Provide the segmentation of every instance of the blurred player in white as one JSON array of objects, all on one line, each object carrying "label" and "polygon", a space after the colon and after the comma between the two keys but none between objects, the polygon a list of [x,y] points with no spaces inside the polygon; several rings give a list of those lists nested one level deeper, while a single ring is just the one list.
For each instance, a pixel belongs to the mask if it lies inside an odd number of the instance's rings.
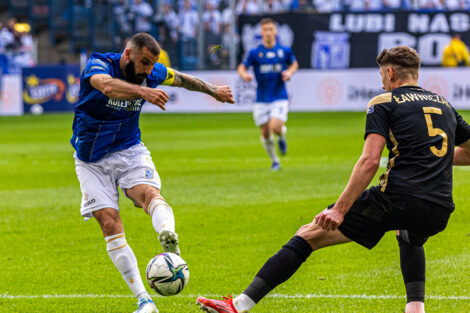
[{"label": "blurred player in white", "polygon": [[276,42],[277,28],[274,20],[270,18],[264,18],[260,21],[261,27],[261,34],[263,42],[257,48],[250,50],[247,57],[238,67],[237,71],[241,78],[246,82],[250,82],[254,77],[246,71],[248,67],[253,66],[254,71],[257,83],[257,95],[253,113],[255,124],[260,127],[261,133],[261,141],[272,162],[271,168],[274,172],[280,169],[280,160],[276,152],[273,135],[274,132],[278,137],[278,144],[280,152],[284,156],[287,152],[287,147],[286,136],[287,128],[285,124],[287,122],[289,103],[285,84],[298,69],[298,63],[292,51],[289,47],[283,47]]},{"label": "blurred player in white", "polygon": [[154,88],[161,84],[179,87],[208,94],[221,102],[234,102],[230,88],[226,86],[215,86],[192,76],[180,73],[157,62],[159,58],[160,48],[156,40],[148,34],[140,33],[131,38],[123,53],[92,54],[81,76],[79,100],[75,107],[75,113],[71,143],[76,151],[74,155],[77,175],[82,193],[81,215],[87,218],[95,217],[99,224],[105,239],[109,256],[138,300],[138,313],[159,312],[145,288],[140,275],[135,255],[126,241],[123,224],[119,212],[118,185],[128,198],[150,215],[153,226],[164,251],[180,254],[173,212],[160,193],[161,182],[149,152],[141,140],[139,125],[139,118],[142,105],[145,101],[158,106],[164,110],[169,97],[164,91]]}]

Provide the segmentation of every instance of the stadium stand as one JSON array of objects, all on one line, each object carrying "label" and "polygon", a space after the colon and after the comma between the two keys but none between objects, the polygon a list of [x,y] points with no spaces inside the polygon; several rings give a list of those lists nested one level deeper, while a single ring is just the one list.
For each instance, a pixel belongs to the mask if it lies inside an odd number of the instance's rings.
[{"label": "stadium stand", "polygon": [[[237,53],[236,49],[231,50],[227,47],[237,47],[240,41],[237,32],[230,27],[235,27],[239,15],[279,14],[292,12],[313,13],[350,12],[388,12],[409,10],[427,12],[454,10],[470,10],[470,0],[236,0],[231,7],[231,0],[51,0],[0,0],[0,21],[5,25],[10,16],[30,25],[32,35],[38,39],[38,54],[36,58],[39,63],[52,63],[77,62],[79,52],[84,50],[101,52],[121,50],[130,36],[137,32],[148,32],[157,38],[167,52],[173,66],[182,70],[203,69],[227,69],[235,67],[230,62],[230,53]],[[0,39],[0,49],[5,53],[5,41],[10,37],[4,26]],[[219,54],[211,53],[211,46],[221,44],[223,48]],[[203,37],[202,60],[198,57],[201,53],[197,44]],[[204,3],[204,7],[198,8],[198,3]],[[202,20],[202,31],[198,30]]]}]

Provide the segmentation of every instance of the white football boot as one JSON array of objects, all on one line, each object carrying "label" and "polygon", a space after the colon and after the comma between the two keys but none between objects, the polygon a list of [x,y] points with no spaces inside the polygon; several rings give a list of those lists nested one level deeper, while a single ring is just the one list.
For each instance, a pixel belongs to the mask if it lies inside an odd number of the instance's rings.
[{"label": "white football boot", "polygon": [[138,309],[133,313],[157,313],[159,312],[154,302],[150,299],[146,298],[142,298],[138,303]]}]

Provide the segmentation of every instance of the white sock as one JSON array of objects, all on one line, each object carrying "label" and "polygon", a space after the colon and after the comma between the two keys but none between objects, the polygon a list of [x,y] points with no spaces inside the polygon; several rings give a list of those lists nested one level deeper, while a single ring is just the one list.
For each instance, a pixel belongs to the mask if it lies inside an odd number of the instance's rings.
[{"label": "white sock", "polygon": [[425,313],[424,307],[424,303],[423,302],[413,301],[415,302],[411,302],[407,303],[405,312],[408,313]]},{"label": "white sock", "polygon": [[150,299],[150,297],[146,290],[142,281],[138,267],[136,258],[132,250],[126,241],[124,232],[123,233],[105,237],[107,247],[107,251],[114,264],[119,271],[133,293],[134,293],[138,300],[145,297]]},{"label": "white sock", "polygon": [[244,294],[242,294],[237,297],[233,299],[233,304],[238,313],[243,313],[247,312],[253,308],[256,304],[251,298]]},{"label": "white sock", "polygon": [[280,139],[284,139],[285,141],[287,132],[287,126],[285,125],[284,124],[281,128],[281,134],[279,136]]},{"label": "white sock", "polygon": [[261,141],[263,145],[263,146],[271,159],[272,162],[275,163],[279,163],[280,161],[277,155],[275,147],[274,142],[273,136],[271,136],[267,139],[265,139],[262,135],[261,137]]},{"label": "white sock", "polygon": [[158,197],[152,200],[149,205],[148,210],[149,214],[152,219],[152,223],[154,228],[157,233],[161,233],[163,230],[167,230],[175,232],[175,221],[172,209],[162,198]]}]

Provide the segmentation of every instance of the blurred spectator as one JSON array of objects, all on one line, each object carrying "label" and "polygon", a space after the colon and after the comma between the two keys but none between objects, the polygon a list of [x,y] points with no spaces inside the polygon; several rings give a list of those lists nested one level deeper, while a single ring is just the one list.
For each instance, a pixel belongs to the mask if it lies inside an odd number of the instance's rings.
[{"label": "blurred spectator", "polygon": [[126,38],[131,36],[133,32],[133,28],[130,22],[130,17],[129,19],[130,12],[130,8],[127,0],[115,0],[114,7],[114,12],[116,19],[116,24],[118,33],[121,38]]},{"label": "blurred spectator", "polygon": [[147,32],[147,33],[151,32],[152,26],[150,19],[154,12],[152,6],[144,0],[136,0],[132,7],[132,11],[135,15],[135,32]]},{"label": "blurred spectator", "polygon": [[[383,9],[386,10],[399,10],[402,5],[406,5],[405,4],[403,0],[403,4],[401,0],[383,0]],[[410,8],[412,7],[408,8],[406,9],[412,9]]]},{"label": "blurred spectator", "polygon": [[180,12],[179,17],[179,23],[182,49],[181,54],[181,61],[183,69],[193,69],[197,62],[197,44],[196,39],[199,21],[198,13],[192,8],[190,0],[185,0],[184,9]]},{"label": "blurred spectator", "polygon": [[454,34],[452,37],[451,42],[445,47],[442,59],[442,66],[450,67],[463,66],[470,66],[469,57],[469,52],[465,44],[461,39],[459,34]]},{"label": "blurred spectator", "polygon": [[314,1],[314,5],[317,11],[323,13],[327,13],[337,11],[341,11],[342,7],[341,0],[312,0]]},{"label": "blurred spectator", "polygon": [[383,1],[381,0],[346,0],[344,3],[348,5],[348,9],[351,11],[357,12],[368,11],[379,11],[383,9]]},{"label": "blurred spectator", "polygon": [[470,1],[468,0],[447,0],[446,2],[446,6],[448,10],[463,10],[467,11],[470,10]]},{"label": "blurred spectator", "polygon": [[259,5],[256,2],[256,0],[239,0],[235,10],[237,15],[245,14],[248,15],[255,15],[261,13]]},{"label": "blurred spectator", "polygon": [[293,0],[291,3],[290,9],[294,12],[307,13],[312,13],[316,12],[316,11],[313,6],[311,0]]},{"label": "blurred spectator", "polygon": [[236,18],[236,16],[234,14],[234,10],[232,10],[228,0],[222,0],[220,4],[219,9],[221,12],[221,18],[222,28],[226,26],[231,24],[233,18],[237,19]]},{"label": "blurred spectator", "polygon": [[446,6],[445,0],[419,0],[419,9],[427,11],[429,11],[444,10]]},{"label": "blurred spectator", "polygon": [[168,53],[170,59],[176,61],[175,65],[178,66],[178,43],[179,37],[178,33],[179,17],[171,6],[169,2],[164,2],[163,9],[162,20],[159,25],[159,34],[158,39],[166,49]]},{"label": "blurred spectator", "polygon": [[221,38],[220,34],[221,22],[221,16],[220,12],[216,8],[216,2],[213,0],[206,0],[206,9],[203,14],[203,18],[205,34],[205,38],[206,56],[207,62],[212,68],[216,68],[221,65],[221,61],[218,53],[211,53],[211,50],[214,45],[220,45]]},{"label": "blurred spectator", "polygon": [[3,26],[0,22],[0,54],[8,49],[12,48],[15,40],[13,35],[9,29],[5,26]]},{"label": "blurred spectator", "polygon": [[239,44],[239,37],[238,35],[235,31],[233,36],[230,31],[231,24],[226,24],[228,25],[224,25],[222,36],[222,48],[220,52],[220,56],[223,69],[229,69],[230,59],[229,61],[230,57],[229,49],[232,47],[237,47]]},{"label": "blurred spectator", "polygon": [[263,13],[266,14],[276,14],[280,13],[285,10],[284,9],[283,4],[278,0],[267,0],[263,1]]}]

